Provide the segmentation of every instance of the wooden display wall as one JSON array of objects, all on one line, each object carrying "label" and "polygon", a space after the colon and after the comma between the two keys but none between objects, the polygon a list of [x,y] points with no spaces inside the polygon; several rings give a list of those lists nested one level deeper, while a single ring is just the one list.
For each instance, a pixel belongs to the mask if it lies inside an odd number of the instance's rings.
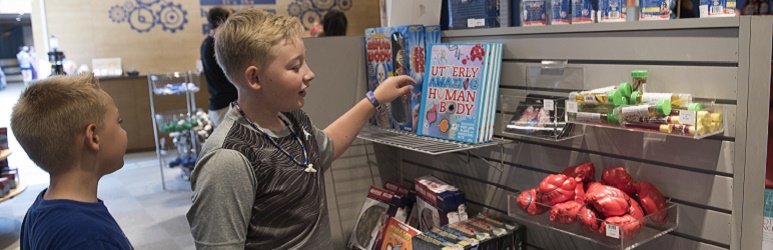
[{"label": "wooden display wall", "polygon": [[[46,36],[56,35],[59,43],[59,49],[65,53],[66,57],[79,65],[86,64],[91,68],[91,58],[121,57],[123,70],[137,69],[141,74],[196,70],[196,62],[200,57],[200,46],[208,29],[206,13],[210,8],[220,5],[227,5],[235,9],[248,8],[257,8],[281,14],[289,14],[299,17],[306,27],[311,27],[311,23],[318,20],[330,9],[343,10],[349,21],[348,35],[362,35],[364,28],[379,26],[378,1],[330,0],[244,0],[236,1],[190,0],[165,1],[151,0],[70,0],[72,1],[44,0]],[[32,19],[35,48],[45,48],[46,38],[41,20],[41,7],[38,1],[33,1]],[[47,59],[44,49],[39,49],[38,58]]]}]

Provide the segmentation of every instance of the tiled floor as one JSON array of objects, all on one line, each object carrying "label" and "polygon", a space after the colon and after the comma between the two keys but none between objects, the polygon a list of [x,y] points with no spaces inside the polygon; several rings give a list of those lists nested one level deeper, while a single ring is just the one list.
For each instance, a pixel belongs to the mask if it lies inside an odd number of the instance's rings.
[{"label": "tiled floor", "polygon": [[[136,249],[194,249],[185,214],[190,206],[191,193],[189,183],[180,179],[179,169],[165,169],[167,191],[162,189],[159,165],[154,152],[126,154],[124,168],[101,179],[99,189],[99,196],[104,202]],[[24,193],[8,201],[0,203],[0,249],[19,249],[19,230],[25,213],[36,197],[47,185],[48,179],[47,174],[35,166],[23,152],[13,136],[9,134],[9,145],[13,152],[9,159],[9,164],[13,167],[19,168],[21,180],[29,187]],[[19,84],[10,84],[7,89],[0,91],[0,127],[9,127],[11,109],[23,87]]]}]

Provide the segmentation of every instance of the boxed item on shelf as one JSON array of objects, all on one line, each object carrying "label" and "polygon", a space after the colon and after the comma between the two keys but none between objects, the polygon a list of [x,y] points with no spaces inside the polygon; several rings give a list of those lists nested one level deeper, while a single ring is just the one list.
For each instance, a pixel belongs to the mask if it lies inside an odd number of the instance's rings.
[{"label": "boxed item on shelf", "polygon": [[414,204],[415,204],[416,198],[415,192],[402,185],[396,183],[391,181],[389,181],[384,184],[385,189],[392,191],[394,195],[390,203],[390,206],[387,212],[389,216],[394,218],[401,222],[406,223],[408,222],[408,217],[410,214]]},{"label": "boxed item on shelf", "polygon": [[444,139],[477,144],[492,141],[498,89],[501,71],[502,43],[479,43],[477,44],[434,44],[430,45],[427,58],[429,59],[428,66],[427,78],[422,91],[421,104],[417,134]]},{"label": "boxed item on shelf", "polygon": [[[571,0],[572,5],[571,8],[572,9],[571,22],[572,24],[589,23],[593,23],[599,21],[597,20],[598,4],[596,8],[594,8],[590,0]],[[596,4],[598,1],[596,0]]]},{"label": "boxed item on shelf", "polygon": [[413,246],[412,243],[412,238],[417,235],[421,233],[421,232],[414,228],[404,223],[399,221],[394,218],[390,218],[383,231],[384,235],[381,245],[375,249],[385,250],[402,249],[407,250],[411,250]]},{"label": "boxed item on shelf", "polygon": [[509,4],[508,0],[444,0],[447,4],[445,10],[448,12],[441,15],[441,23],[448,22],[448,29],[457,29],[503,27],[507,27],[509,20]]},{"label": "boxed item on shelf", "polygon": [[433,249],[442,250],[460,250],[465,249],[465,247],[451,240],[445,238],[432,232],[427,231],[417,235],[413,237],[412,241],[413,249],[422,250],[435,250]]},{"label": "boxed item on shelf", "polygon": [[542,26],[548,24],[548,6],[545,0],[522,0],[521,9],[522,16],[521,17],[521,26]]},{"label": "boxed item on shelf", "polygon": [[699,11],[700,18],[715,17],[731,16],[735,16],[739,15],[740,10],[737,5],[737,0],[700,0]]},{"label": "boxed item on shelf", "polygon": [[626,13],[622,11],[625,6],[626,2],[622,0],[599,0],[598,3],[599,8],[600,16],[599,22],[622,22],[626,21]]},{"label": "boxed item on shelf", "polygon": [[348,243],[348,249],[372,249],[377,242],[377,237],[384,227],[388,216],[386,214],[393,195],[393,192],[375,187],[376,186],[371,186],[367,197],[358,216],[351,236]]},{"label": "boxed item on shelf", "polygon": [[503,244],[500,249],[515,249],[513,250],[521,249],[525,249],[526,235],[526,227],[519,224],[513,223],[506,223],[490,215],[480,213],[473,218],[489,224],[493,227],[499,228],[503,228],[507,230],[506,234],[502,236],[503,238],[501,241]]},{"label": "boxed item on shelf", "polygon": [[502,113],[503,133],[516,134],[531,137],[535,137],[543,139],[558,140],[565,138],[569,133],[571,129],[571,124],[566,123],[565,114],[565,97],[547,96],[530,94],[526,96],[516,95],[502,95]]},{"label": "boxed item on shelf", "polygon": [[400,97],[389,103],[381,103],[382,108],[377,111],[374,117],[374,124],[381,127],[398,129],[405,131],[416,131],[415,115],[417,113],[422,94],[423,77],[425,70],[425,47],[427,41],[440,41],[440,33],[436,26],[431,26],[428,32],[424,26],[418,25],[406,26],[369,28],[365,30],[367,83],[369,91],[373,91],[388,77],[399,75],[408,75],[415,79],[416,83],[411,94]]},{"label": "boxed item on shelf", "polygon": [[640,0],[640,20],[667,20],[671,18],[672,11],[671,8],[671,0]]},{"label": "boxed item on shelf", "polygon": [[572,19],[571,14],[571,0],[550,0],[550,25],[561,25],[570,24]]},{"label": "boxed item on shelf", "polygon": [[418,198],[414,206],[409,222],[419,222],[415,225],[411,225],[424,232],[451,223],[457,222],[461,220],[460,218],[466,218],[466,213],[465,208],[466,204],[466,200],[463,192],[452,186],[432,176],[419,177],[415,181],[415,187]]}]

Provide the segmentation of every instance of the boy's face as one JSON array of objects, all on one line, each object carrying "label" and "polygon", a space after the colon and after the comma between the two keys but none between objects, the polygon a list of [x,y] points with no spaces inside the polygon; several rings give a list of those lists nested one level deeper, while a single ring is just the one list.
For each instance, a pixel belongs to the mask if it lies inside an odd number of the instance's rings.
[{"label": "boy's face", "polygon": [[314,74],[310,69],[306,63],[305,56],[305,47],[303,41],[298,37],[284,40],[273,47],[272,52],[275,57],[260,74],[260,80],[262,89],[264,93],[263,97],[270,103],[280,112],[289,112],[299,109],[304,106],[305,89],[309,86],[309,82],[314,79]]},{"label": "boy's face", "polygon": [[102,94],[105,96],[107,104],[107,112],[104,118],[102,128],[97,131],[100,141],[100,149],[98,163],[100,167],[100,172],[104,175],[114,172],[119,169],[124,165],[124,159],[123,159],[127,146],[127,137],[126,132],[121,126],[122,120],[112,98],[102,90]]}]

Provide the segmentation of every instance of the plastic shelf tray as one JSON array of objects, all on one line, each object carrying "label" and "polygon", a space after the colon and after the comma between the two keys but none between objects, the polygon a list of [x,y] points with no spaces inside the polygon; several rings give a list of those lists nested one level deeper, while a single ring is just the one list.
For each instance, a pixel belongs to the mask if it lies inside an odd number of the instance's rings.
[{"label": "plastic shelf tray", "polygon": [[[615,249],[632,249],[666,234],[674,230],[679,225],[678,211],[678,207],[675,203],[667,202],[666,208],[658,212],[643,217],[639,220],[627,224],[619,225],[614,225],[607,227],[607,231],[613,232],[606,235],[596,232],[591,232],[585,231],[577,221],[571,224],[564,224],[556,222],[550,220],[550,210],[542,214],[532,216],[520,209],[517,204],[517,198],[518,194],[510,194],[508,197],[508,214],[515,219],[546,228],[587,240],[608,247]],[[630,235],[626,235],[625,230],[609,231],[615,227],[621,229],[646,220],[646,225],[640,227],[638,233]],[[653,222],[652,218],[659,218],[656,216],[665,216],[664,222],[661,226]],[[617,232],[617,238],[614,238],[614,232]],[[599,224],[604,220],[598,220]],[[551,207],[543,204],[542,206]]]}]

